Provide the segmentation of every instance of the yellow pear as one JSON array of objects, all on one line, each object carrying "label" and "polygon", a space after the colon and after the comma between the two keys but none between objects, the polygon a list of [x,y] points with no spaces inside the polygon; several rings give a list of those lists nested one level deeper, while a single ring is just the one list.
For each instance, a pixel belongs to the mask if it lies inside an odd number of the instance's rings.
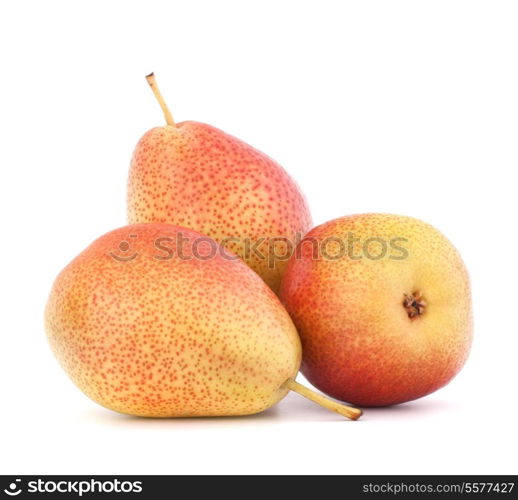
[{"label": "yellow pear", "polygon": [[51,347],[59,361],[74,383],[87,395],[101,405],[121,413],[151,417],[174,417],[244,415],[263,411],[280,400],[292,389],[350,418],[358,418],[360,411],[329,401],[294,382],[301,359],[300,340],[291,319],[275,295],[265,283],[236,256],[211,239],[194,231],[165,224],[150,223],[132,225],[115,230],[96,240],[61,272],[54,283],[46,309],[46,328]]},{"label": "yellow pear", "polygon": [[445,385],[459,372],[468,356],[472,337],[472,309],[469,277],[461,257],[455,248],[437,229],[422,221],[409,217],[384,214],[362,214],[335,219],[312,229],[301,242],[294,257],[289,262],[282,282],[281,297],[301,336],[303,351],[302,371],[311,383],[330,396],[362,406],[380,406],[401,403],[427,395]]}]

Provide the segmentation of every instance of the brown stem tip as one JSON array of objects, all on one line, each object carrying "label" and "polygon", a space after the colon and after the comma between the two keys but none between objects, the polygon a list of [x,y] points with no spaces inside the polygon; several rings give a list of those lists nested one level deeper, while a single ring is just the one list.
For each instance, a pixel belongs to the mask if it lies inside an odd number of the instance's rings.
[{"label": "brown stem tip", "polygon": [[172,126],[176,126],[175,122],[169,109],[159,89],[155,76],[153,72],[152,72],[145,77],[156,98],[163,112],[167,125]]},{"label": "brown stem tip", "polygon": [[338,413],[352,420],[357,420],[362,415],[362,411],[359,409],[335,402],[324,396],[313,391],[290,378],[284,384],[285,387],[301,395],[325,408]]},{"label": "brown stem tip", "polygon": [[427,304],[423,297],[422,293],[420,291],[416,291],[411,294],[404,294],[403,306],[406,310],[409,318],[413,319],[424,314]]}]

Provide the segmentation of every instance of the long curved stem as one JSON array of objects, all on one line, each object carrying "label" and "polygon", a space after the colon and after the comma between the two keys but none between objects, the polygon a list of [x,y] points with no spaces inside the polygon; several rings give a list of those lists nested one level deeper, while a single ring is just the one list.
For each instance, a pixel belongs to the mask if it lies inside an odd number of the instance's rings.
[{"label": "long curved stem", "polygon": [[169,109],[160,91],[156,81],[154,73],[150,73],[150,74],[146,76],[146,79],[162,109],[167,125],[175,127],[176,125]]},{"label": "long curved stem", "polygon": [[336,412],[350,419],[355,420],[359,418],[363,412],[359,409],[335,402],[326,397],[311,390],[295,381],[294,379],[290,378],[284,383],[285,387],[307,398],[323,407]]}]

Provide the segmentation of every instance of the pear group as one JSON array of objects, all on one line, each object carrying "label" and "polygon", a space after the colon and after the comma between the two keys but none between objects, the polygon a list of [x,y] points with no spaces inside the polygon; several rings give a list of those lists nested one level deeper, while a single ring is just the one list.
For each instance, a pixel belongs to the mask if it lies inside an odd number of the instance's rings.
[{"label": "pear group", "polygon": [[61,271],[52,288],[45,312],[45,324],[50,346],[69,377],[90,399],[116,412],[145,417],[186,417],[246,415],[264,411],[283,399],[290,390],[355,421],[362,410],[335,402],[295,381],[299,368],[314,386],[335,399],[363,406],[393,405],[422,397],[444,386],[458,373],[467,359],[472,339],[472,309],[469,276],[457,250],[437,229],[417,219],[398,215],[365,214],[342,217],[313,228],[307,201],[287,171],[265,154],[242,141],[210,125],[192,121],[176,123],[159,90],[153,73],[146,78],[164,114],[166,125],[149,129],[137,143],[131,160],[127,196],[128,224],[98,238]]}]

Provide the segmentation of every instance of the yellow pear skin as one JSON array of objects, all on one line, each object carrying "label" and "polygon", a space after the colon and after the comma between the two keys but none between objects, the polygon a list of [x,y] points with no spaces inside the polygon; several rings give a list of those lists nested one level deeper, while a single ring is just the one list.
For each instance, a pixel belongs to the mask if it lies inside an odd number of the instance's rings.
[{"label": "yellow pear skin", "polygon": [[236,256],[208,237],[194,231],[165,224],[150,223],[127,226],[108,233],[95,241],[61,272],[53,285],[45,312],[46,330],[51,347],[59,362],[75,384],[88,396],[101,405],[118,412],[144,417],[185,417],[242,415],[258,413],[272,406],[292,390],[348,418],[357,419],[361,414],[360,410],[336,403],[298,384],[295,380],[301,360],[301,346],[297,332],[288,314],[276,296],[260,277]]},{"label": "yellow pear skin", "polygon": [[[290,390],[283,384],[297,374],[301,357],[300,341],[291,320],[277,298],[262,280],[241,261],[214,242],[193,231],[164,224],[138,224],[117,229],[96,240],[64,269],[56,279],[46,309],[46,328],[51,347],[62,366],[76,385],[93,400],[112,410],[133,415],[152,417],[169,417],[242,415],[260,412],[278,402]],[[185,239],[182,245],[183,258],[169,258],[179,234]],[[202,260],[198,254],[204,250],[217,249],[214,258]],[[200,237],[205,245],[192,246]]]}]

